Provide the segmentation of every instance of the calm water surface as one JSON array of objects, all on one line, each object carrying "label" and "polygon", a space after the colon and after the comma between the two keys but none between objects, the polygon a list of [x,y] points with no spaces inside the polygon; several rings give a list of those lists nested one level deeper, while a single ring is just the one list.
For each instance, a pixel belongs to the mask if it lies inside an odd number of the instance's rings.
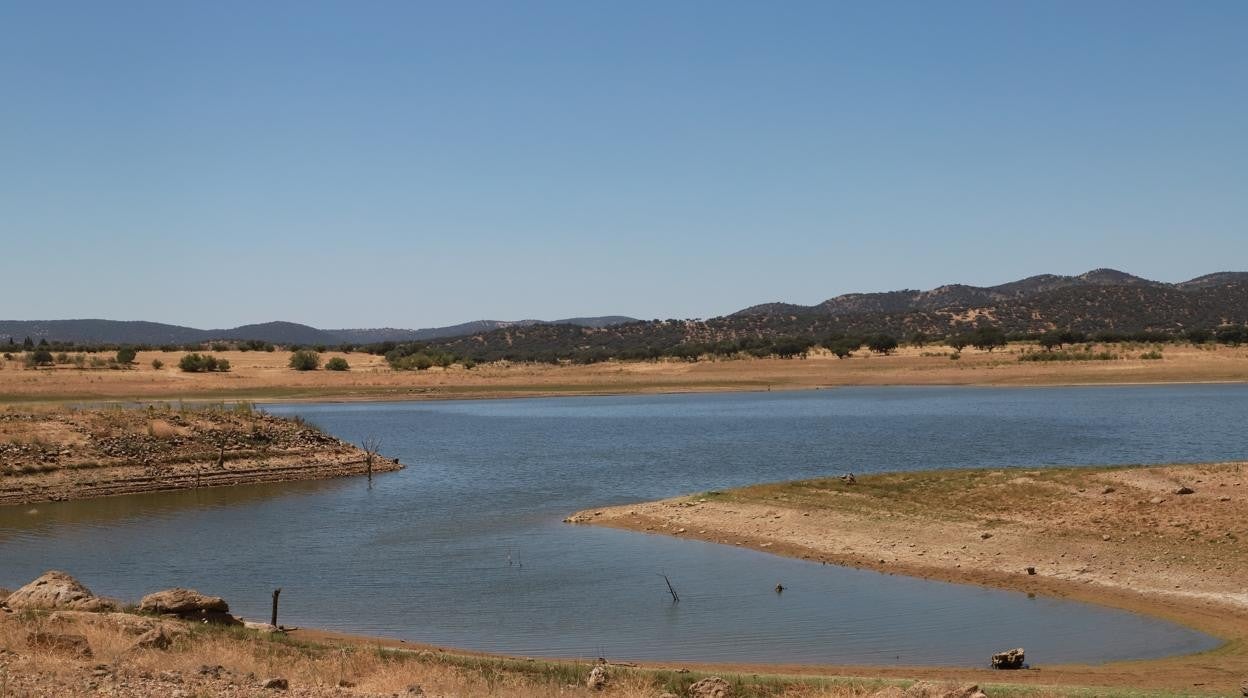
[{"label": "calm water surface", "polygon": [[[270,589],[282,586],[283,621],[522,655],[719,661],[983,664],[990,651],[1022,645],[1036,663],[1154,657],[1209,648],[1214,640],[1173,624],[1087,605],[815,564],[732,547],[560,523],[572,510],[761,482],[834,474],[955,467],[1199,461],[1243,458],[1242,426],[1248,413],[1248,386],[1154,386],[1098,388],[869,388],[790,393],[598,397],[489,401],[270,406],[275,414],[299,414],[348,441],[375,435],[408,469],[376,478],[371,490],[359,479],[123,497],[0,509],[0,586],[18,586],[48,568],[69,569],[100,593],[128,598],[180,584],[223,595],[242,615],[266,617]],[[683,601],[672,605],[660,573],[670,576]],[[788,588],[782,596],[771,591],[779,580]]]}]

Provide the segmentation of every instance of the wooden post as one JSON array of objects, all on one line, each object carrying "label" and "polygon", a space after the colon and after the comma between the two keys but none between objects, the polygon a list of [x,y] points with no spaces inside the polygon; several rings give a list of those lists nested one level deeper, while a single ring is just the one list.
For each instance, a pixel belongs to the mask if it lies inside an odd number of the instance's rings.
[{"label": "wooden post", "polygon": [[273,591],[272,598],[272,602],[271,625],[277,627],[278,613],[278,608],[279,596],[282,590],[281,588],[278,588]]},{"label": "wooden post", "polygon": [[679,603],[680,600],[678,595],[675,591],[669,579],[666,574],[662,574],[666,582],[674,603]]}]

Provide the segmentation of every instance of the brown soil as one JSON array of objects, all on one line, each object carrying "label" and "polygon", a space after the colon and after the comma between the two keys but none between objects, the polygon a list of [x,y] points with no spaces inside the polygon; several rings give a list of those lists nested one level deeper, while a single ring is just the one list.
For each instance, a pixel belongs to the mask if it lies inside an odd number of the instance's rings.
[{"label": "brown soil", "polygon": [[[1019,362],[1023,351],[1036,351],[1036,346],[1018,344],[990,353],[966,349],[955,362],[948,347],[905,347],[890,356],[859,355],[844,360],[819,352],[806,359],[750,359],[711,361],[610,362],[586,366],[495,363],[468,370],[458,367],[398,372],[390,370],[380,356],[326,353],[324,360],[340,355],[351,363],[351,371],[294,371],[286,367],[289,355],[283,352],[223,352],[216,354],[231,361],[229,373],[185,373],[176,368],[182,352],[141,352],[132,370],[78,369],[70,366],[24,369],[19,361],[0,361],[0,402],[193,399],[342,400],[417,399],[735,390],[812,389],[852,385],[1034,385],[1187,382],[1238,382],[1248,380],[1248,347],[1163,345],[1161,361],[1140,359],[1151,345],[1116,345],[1104,348],[1124,358],[1106,361]],[[151,368],[153,358],[166,364],[159,370]]]},{"label": "brown soil", "polygon": [[[851,483],[835,478],[748,487],[739,490],[579,512],[567,520],[751,547],[778,554],[945,581],[969,583],[1098,603],[1167,618],[1227,640],[1218,650],[1191,656],[1093,666],[1047,666],[1011,675],[1020,683],[1118,686],[1233,694],[1248,673],[1248,546],[1248,492],[1242,463],[1147,467],[950,471],[863,476]],[[987,681],[987,672],[950,669],[933,672],[940,677]],[[897,675],[894,670],[870,669],[873,675]],[[1192,494],[1176,494],[1181,487],[1191,488]]]},{"label": "brown soil", "polygon": [[[394,696],[544,698],[548,696],[638,698],[691,695],[687,687],[707,675],[694,671],[666,671],[625,664],[606,664],[608,684],[598,691],[586,687],[586,679],[597,661],[540,661],[451,652],[407,643],[301,631],[273,634],[122,613],[94,613],[67,611],[10,613],[0,609],[0,697],[51,698],[106,695],[126,698],[235,696],[244,697],[291,695],[312,698],[388,698]],[[739,698],[849,698],[874,694],[885,682],[874,679],[821,679],[721,672]],[[174,641],[166,649],[136,647],[139,635],[160,625]],[[286,689],[264,688],[272,678],[286,681]],[[992,697],[1016,695],[1014,691],[988,689]],[[32,647],[31,634],[38,634],[39,643]]]},{"label": "brown soil", "polygon": [[[85,498],[128,493],[335,477],[366,473],[369,458],[364,451],[301,422],[267,415],[243,404],[235,408],[174,409],[167,406],[144,408],[0,410],[0,505]],[[400,469],[398,462],[378,456],[373,459],[372,470],[377,473]]]}]

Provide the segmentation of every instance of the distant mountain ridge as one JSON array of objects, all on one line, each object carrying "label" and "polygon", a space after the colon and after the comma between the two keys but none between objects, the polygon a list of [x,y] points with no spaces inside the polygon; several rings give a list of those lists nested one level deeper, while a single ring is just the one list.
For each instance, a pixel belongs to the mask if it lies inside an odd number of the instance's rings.
[{"label": "distant mountain ridge", "polygon": [[746,338],[807,337],[884,332],[903,337],[916,333],[944,335],[993,324],[1012,334],[1033,334],[1057,327],[1090,332],[1179,332],[1194,328],[1212,328],[1226,324],[1248,324],[1248,272],[1216,272],[1178,283],[1157,282],[1113,269],[1097,269],[1075,276],[1044,274],[987,287],[953,283],[932,289],[843,294],[811,306],[771,302],[707,320],[644,321],[622,316],[585,317],[553,321],[475,321],[452,326],[414,330],[390,328],[324,330],[289,322],[274,322],[217,330],[205,330],[159,323],[98,320],[0,321],[0,341],[44,338],[82,343],[139,344],[184,344],[214,340],[253,339],[282,344],[325,345],[426,341],[461,355],[484,359],[539,356],[548,359],[594,352],[646,354],[684,344]]},{"label": "distant mountain ridge", "polygon": [[36,342],[42,339],[88,344],[134,344],[151,345],[186,344],[219,340],[256,340],[282,344],[316,345],[363,344],[391,341],[419,341],[473,334],[505,327],[544,324],[571,324],[588,327],[600,327],[636,321],[626,316],[601,316],[549,321],[536,320],[508,321],[481,320],[445,327],[412,330],[392,328],[360,329],[320,329],[297,323],[281,321],[247,325],[225,329],[201,329],[155,322],[88,319],[21,321],[0,321],[0,342],[7,342],[10,337],[18,343],[29,337]]},{"label": "distant mountain ridge", "polygon": [[849,315],[867,313],[900,313],[970,308],[995,305],[1025,299],[1041,294],[1067,288],[1123,286],[1184,290],[1211,288],[1239,282],[1248,282],[1248,272],[1218,272],[1175,284],[1153,281],[1112,269],[1101,268],[1075,276],[1045,274],[988,287],[980,287],[961,284],[951,284],[924,291],[910,289],[876,293],[851,293],[835,297],[813,306],[805,306],[783,303],[760,304],[738,311],[733,316],[818,313],[834,315]]},{"label": "distant mountain ridge", "polygon": [[1248,272],[1217,272],[1179,283],[1157,282],[1111,269],[1097,269],[1077,276],[1039,275],[990,287],[950,284],[933,289],[844,294],[812,306],[783,303],[758,304],[732,314],[705,320],[645,321],[595,328],[560,325],[500,328],[487,332],[438,340],[433,343],[445,350],[477,359],[598,360],[607,356],[640,357],[665,355],[682,345],[703,347],[720,342],[801,337],[819,340],[833,335],[887,333],[903,339],[919,332],[932,337],[956,334],[982,326],[996,326],[1013,335],[1037,334],[1053,328],[1068,328],[1089,333],[1180,333],[1189,329],[1212,329],[1226,324],[1248,325]]}]

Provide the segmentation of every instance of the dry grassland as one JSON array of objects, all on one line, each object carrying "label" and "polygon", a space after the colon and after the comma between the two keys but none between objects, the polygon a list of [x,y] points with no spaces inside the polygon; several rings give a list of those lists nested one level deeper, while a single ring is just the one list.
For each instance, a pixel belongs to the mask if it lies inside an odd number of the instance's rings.
[{"label": "dry grassland", "polygon": [[[1180,345],[1162,345],[1162,360],[1138,358],[1153,348],[1148,345],[1117,345],[1104,348],[1125,358],[1109,361],[1020,362],[1021,352],[1037,350],[1033,345],[1013,345],[991,353],[967,349],[954,361],[949,347],[905,348],[890,356],[869,355],[865,350],[844,361],[822,351],[806,359],[746,359],[715,361],[610,362],[586,366],[494,363],[467,370],[459,366],[418,371],[392,371],[378,355],[325,353],[324,360],[340,355],[351,363],[350,372],[289,370],[287,352],[221,352],[214,355],[229,359],[232,369],[227,373],[185,373],[176,368],[182,352],[141,352],[133,370],[86,370],[65,366],[25,370],[18,361],[0,361],[0,402],[211,399],[316,400],[383,400],[702,391],[810,389],[854,385],[1039,385],[1197,382],[1240,382],[1248,380],[1248,348]],[[151,360],[160,358],[165,367],[153,370]]]}]

